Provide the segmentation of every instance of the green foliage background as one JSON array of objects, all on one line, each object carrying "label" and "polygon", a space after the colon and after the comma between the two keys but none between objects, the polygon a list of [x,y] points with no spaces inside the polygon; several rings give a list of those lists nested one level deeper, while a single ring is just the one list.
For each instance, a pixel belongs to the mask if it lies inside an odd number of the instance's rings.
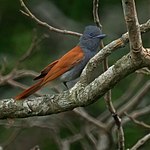
[{"label": "green foliage background", "polygon": [[[38,47],[37,46],[30,58],[20,64],[20,68],[24,68],[34,70],[39,72],[41,69],[55,59],[59,57],[70,49],[78,42],[78,38],[68,35],[62,35],[57,33],[51,32],[38,25],[32,20],[25,16],[19,11],[21,8],[19,0],[1,0],[0,3],[0,64],[3,65],[3,58],[5,58],[7,66],[3,74],[8,74],[16,64],[17,60],[24,54],[29,47],[32,41],[34,34],[33,29],[37,30],[36,31],[36,35],[40,38],[44,34],[48,34],[49,37],[42,41]],[[55,22],[52,22],[52,25],[65,29],[67,29],[82,32],[85,26],[90,24],[94,24],[92,14],[92,0],[48,0],[51,2],[58,8],[62,15],[73,22],[74,24],[69,23],[65,26],[64,26],[58,22],[60,21],[56,18]],[[126,30],[121,4],[121,1],[115,0],[100,0],[100,17],[103,27],[103,31],[108,35],[104,42],[106,44],[115,39],[121,36]],[[34,128],[34,130],[30,129],[24,129],[22,136],[23,136],[22,141],[28,138],[27,143],[29,142],[31,147],[37,142],[44,150],[48,150],[50,146],[54,148],[52,149],[57,149],[53,141],[50,141],[45,129]],[[129,147],[133,145],[137,140],[149,131],[140,128],[133,124],[129,124],[127,128],[125,128],[126,145]],[[149,2],[148,0],[140,1],[142,0],[136,0],[139,20],[140,20],[140,23],[144,23],[148,18],[148,14],[150,14],[148,6]],[[127,88],[129,84],[135,77],[135,75],[131,75],[131,76],[122,81],[113,89],[113,100],[117,99],[118,97],[122,95]],[[1,87],[0,88],[0,99],[5,98],[12,97],[22,90],[6,85]],[[99,115],[102,111],[106,109],[103,99],[90,106],[86,108],[91,115],[95,116]],[[38,7],[39,3],[45,3],[45,1],[36,0],[28,1],[25,1],[32,11],[35,12],[36,16],[43,20],[41,13],[36,11],[36,7]],[[0,126],[0,143],[2,143],[8,138],[12,131],[12,128],[5,128],[4,126]],[[119,50],[109,58],[110,64],[114,63],[116,60],[128,52],[128,46]],[[149,42],[148,33],[143,36],[144,45],[148,46]],[[65,137],[69,135],[67,128],[61,132],[62,137]],[[28,83],[30,84],[32,79],[28,78],[24,79],[20,79],[20,82]],[[15,142],[11,144],[19,145],[19,139],[17,138]],[[80,148],[80,145],[73,145],[72,149]],[[44,137],[37,138],[37,136],[44,133]],[[51,9],[46,9],[47,13],[51,14]],[[150,144],[146,144],[146,149],[150,148]],[[36,139],[32,144],[32,138],[36,138]],[[12,145],[7,147],[8,150],[11,149]],[[19,148],[14,146],[13,150]],[[145,82],[149,78],[145,77]],[[150,121],[147,117],[147,122],[150,122]],[[136,91],[141,87],[137,87]],[[32,136],[28,133],[32,132]],[[149,100],[150,94],[147,97]],[[76,125],[80,126],[79,124]]]}]

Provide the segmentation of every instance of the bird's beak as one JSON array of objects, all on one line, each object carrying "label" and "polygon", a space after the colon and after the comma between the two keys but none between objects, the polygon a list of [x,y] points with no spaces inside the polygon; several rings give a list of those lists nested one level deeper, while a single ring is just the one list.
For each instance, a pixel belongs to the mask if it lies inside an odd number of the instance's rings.
[{"label": "bird's beak", "polygon": [[107,36],[105,35],[107,34],[100,34],[98,35],[94,38],[98,38],[102,39]]}]

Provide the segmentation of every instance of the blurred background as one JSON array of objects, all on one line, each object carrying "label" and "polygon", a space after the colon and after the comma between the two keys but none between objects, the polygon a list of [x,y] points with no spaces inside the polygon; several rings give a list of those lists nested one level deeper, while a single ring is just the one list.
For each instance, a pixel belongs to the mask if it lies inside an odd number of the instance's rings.
[{"label": "blurred background", "polygon": [[[20,11],[22,9],[19,0],[0,0],[0,57],[1,75],[4,76],[8,75],[17,64],[18,71],[20,69],[32,70],[31,75],[16,79],[16,81],[27,86],[31,85],[33,81],[32,80],[34,75],[51,62],[64,54],[78,43],[79,37],[52,32],[34,22],[32,19],[22,14]],[[76,113],[70,111],[64,113],[43,117],[35,117],[26,119],[4,120],[0,120],[0,146],[7,150],[24,150],[40,148],[42,150],[50,150],[65,149],[64,143],[72,136],[72,141],[70,140],[70,150],[81,149],[94,149],[93,143],[87,135],[85,128],[88,128],[90,123]],[[94,24],[92,12],[92,0],[34,0],[30,1],[25,1],[28,7],[35,16],[40,19],[57,28],[75,31],[81,33],[83,32],[85,25]],[[101,22],[103,26],[103,32],[108,35],[104,40],[105,45],[122,36],[126,31],[121,1],[115,0],[101,0],[99,6],[99,13]],[[131,92],[126,99],[128,102],[149,79],[149,76],[134,73],[120,82],[112,91],[112,100],[118,104],[121,103],[124,94]],[[149,129],[142,128],[132,122],[128,122],[124,128],[125,134],[125,143],[127,147],[131,147],[140,138],[150,131]],[[103,97],[95,103],[85,108],[86,111],[95,118],[101,116],[101,114],[107,114],[107,122],[109,122],[109,117],[111,118],[105,104]],[[139,21],[141,24],[146,22],[149,18],[150,10],[150,1],[148,0],[140,1],[142,0],[136,0],[137,9]],[[0,99],[9,98],[14,96],[23,90],[21,88],[13,86],[7,82],[2,83],[4,84],[0,84]],[[117,60],[129,52],[129,45],[125,45],[127,46],[118,50],[109,57],[109,64],[112,65]],[[136,105],[135,109],[141,109],[150,104],[150,91],[140,103]],[[24,61],[20,61],[18,66],[19,59],[32,47],[33,40],[37,42],[30,54]],[[150,42],[149,37],[149,32],[142,35],[144,46],[148,47]],[[141,117],[140,119],[150,123],[150,118],[146,115]],[[115,141],[110,141],[111,149],[116,149]],[[143,150],[148,150],[150,146],[150,142],[144,145]],[[76,140],[74,135],[78,135]],[[94,132],[95,140],[97,137]],[[105,119],[102,121],[106,121],[106,117]],[[113,133],[111,136],[115,136]]]}]

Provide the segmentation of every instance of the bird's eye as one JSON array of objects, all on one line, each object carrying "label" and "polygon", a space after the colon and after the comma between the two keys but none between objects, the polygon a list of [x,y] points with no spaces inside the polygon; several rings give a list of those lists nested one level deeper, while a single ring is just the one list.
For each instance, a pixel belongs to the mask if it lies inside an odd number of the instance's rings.
[{"label": "bird's eye", "polygon": [[93,33],[89,33],[89,37],[92,37],[90,38],[94,37]]}]

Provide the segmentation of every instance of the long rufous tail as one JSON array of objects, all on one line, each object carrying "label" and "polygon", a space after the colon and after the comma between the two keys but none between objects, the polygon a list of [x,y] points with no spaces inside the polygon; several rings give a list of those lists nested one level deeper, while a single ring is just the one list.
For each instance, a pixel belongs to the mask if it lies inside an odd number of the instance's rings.
[{"label": "long rufous tail", "polygon": [[29,88],[25,90],[20,94],[15,97],[14,99],[16,100],[20,100],[29,96],[39,90],[42,86],[41,82],[42,84],[42,80],[39,82],[38,82]]}]

